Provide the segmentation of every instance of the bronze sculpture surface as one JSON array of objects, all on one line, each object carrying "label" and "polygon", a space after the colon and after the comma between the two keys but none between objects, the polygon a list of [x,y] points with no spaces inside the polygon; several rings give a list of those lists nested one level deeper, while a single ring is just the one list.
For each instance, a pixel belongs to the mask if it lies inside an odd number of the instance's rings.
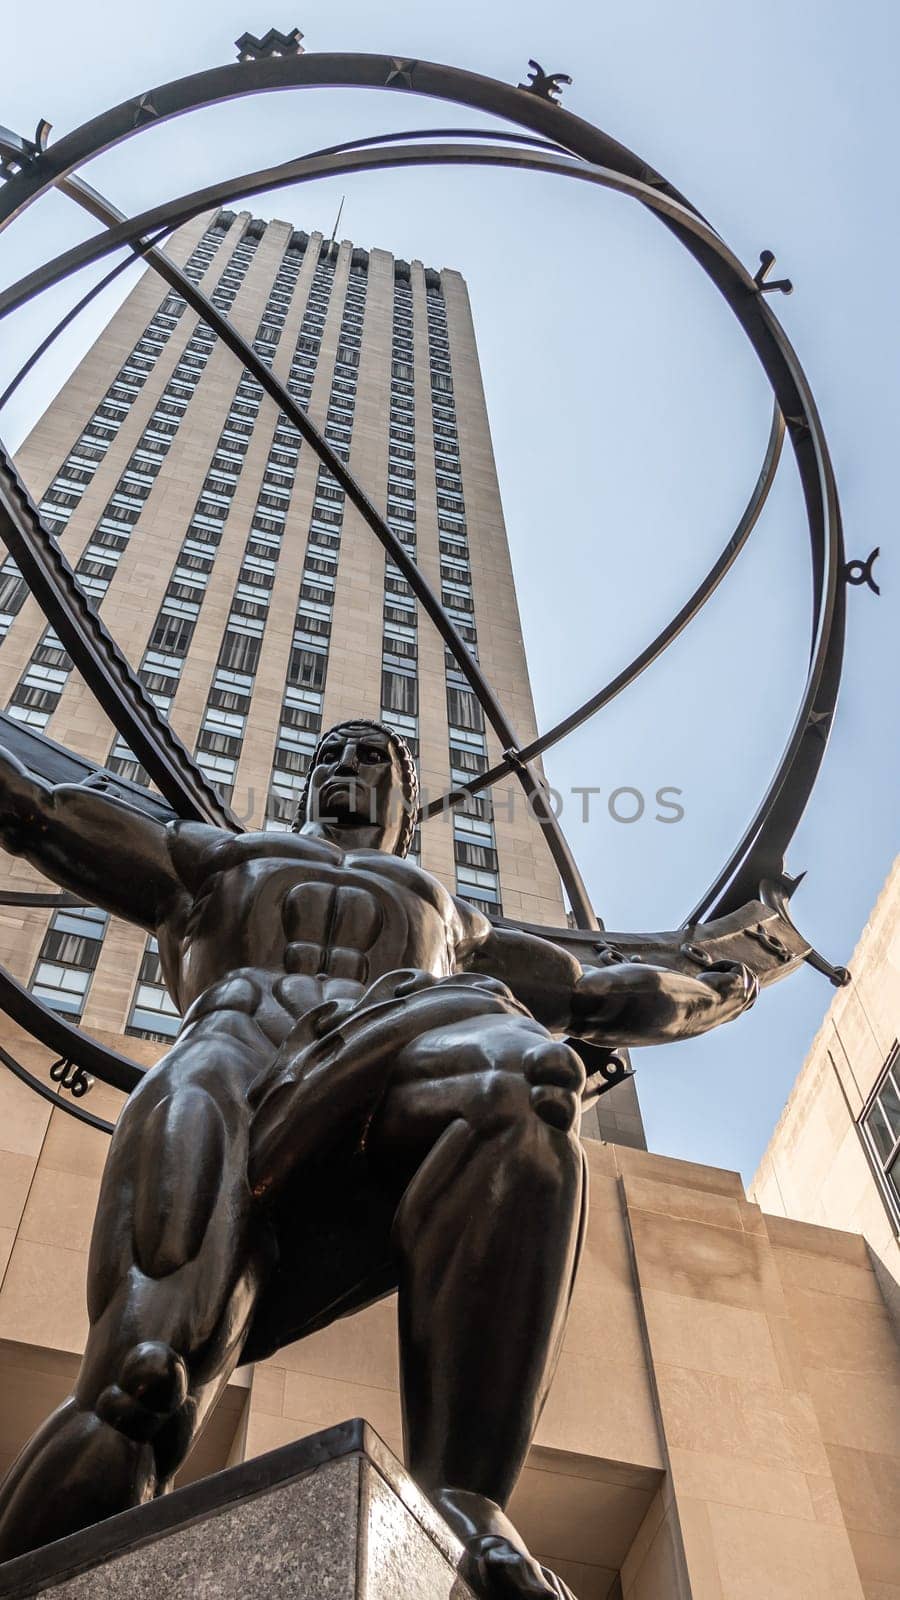
[{"label": "bronze sculpture surface", "polygon": [[578,1129],[584,1068],[561,1034],[608,1045],[651,1044],[695,1035],[737,1015],[753,1002],[757,982],[741,963],[720,962],[692,976],[630,960],[589,968],[549,941],[493,924],[406,858],[415,816],[416,769],[404,741],[387,728],[362,720],[331,729],[317,746],[295,833],[232,833],[200,822],[159,822],[97,789],[46,783],[0,752],[0,840],[61,885],[156,934],[168,985],[184,1015],[177,1041],[132,1095],[118,1122],[102,1184],[89,1261],[89,1339],[74,1395],[47,1421],[19,1458],[0,1492],[0,1559],[8,1558],[166,1491],[232,1370],[398,1288],[404,1434],[410,1471],[468,1547],[471,1582],[486,1595],[568,1596],[568,1589],[530,1557],[503,1510],[520,1471],[555,1367],[587,1205]]}]

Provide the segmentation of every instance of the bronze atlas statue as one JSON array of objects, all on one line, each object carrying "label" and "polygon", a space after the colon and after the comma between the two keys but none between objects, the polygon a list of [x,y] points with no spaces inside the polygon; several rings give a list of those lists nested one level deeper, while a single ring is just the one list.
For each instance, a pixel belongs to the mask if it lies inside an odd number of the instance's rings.
[{"label": "bronze atlas statue", "polygon": [[21,1454],[0,1495],[0,1555],[10,1557],[165,1491],[233,1369],[398,1289],[402,1395],[409,1470],[468,1547],[473,1576],[486,1593],[565,1595],[561,1581],[540,1572],[502,1511],[523,1464],[559,1351],[587,1201],[578,1126],[585,1067],[561,1034],[612,1047],[688,1038],[740,1014],[753,1002],[757,982],[741,963],[720,962],[692,976],[635,961],[588,967],[548,940],[493,924],[406,857],[415,820],[417,777],[408,747],[394,731],[363,720],[334,727],[318,744],[293,833],[243,833],[186,821],[165,826],[99,790],[45,784],[9,756],[0,757],[0,838],[55,882],[157,935],[165,979],[184,1019],[175,1043],[129,1099],[111,1141],[91,1243],[88,1288],[90,1333],[76,1389]]}]

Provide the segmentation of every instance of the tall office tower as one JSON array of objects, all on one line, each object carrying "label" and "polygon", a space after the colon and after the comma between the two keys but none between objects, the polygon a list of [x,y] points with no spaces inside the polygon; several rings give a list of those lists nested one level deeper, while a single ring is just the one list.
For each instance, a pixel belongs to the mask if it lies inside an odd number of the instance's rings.
[{"label": "tall office tower", "polygon": [[[244,823],[287,829],[322,727],[353,714],[379,718],[401,731],[417,754],[423,789],[434,798],[483,769],[501,753],[465,680],[396,568],[300,435],[204,324],[148,270],[37,424],[18,455],[22,474],[85,589],[158,705]],[[288,224],[221,212],[189,223],[172,239],[170,253],[250,341],[368,490],[433,586],[498,692],[523,743],[535,735],[534,715],[467,289],[461,276],[299,232]],[[47,1003],[94,1030],[165,1044],[179,1024],[162,982],[155,942],[97,909],[8,913],[0,930],[0,958]],[[485,911],[532,923],[561,924],[565,913],[556,871],[517,784],[511,782],[424,826],[415,845],[423,865]],[[14,716],[123,777],[146,782],[136,757],[110,727],[8,558],[0,571],[0,703]],[[641,1142],[635,1103],[620,1094],[605,1116],[610,1136]],[[16,881],[33,884],[34,874],[16,864]]]}]

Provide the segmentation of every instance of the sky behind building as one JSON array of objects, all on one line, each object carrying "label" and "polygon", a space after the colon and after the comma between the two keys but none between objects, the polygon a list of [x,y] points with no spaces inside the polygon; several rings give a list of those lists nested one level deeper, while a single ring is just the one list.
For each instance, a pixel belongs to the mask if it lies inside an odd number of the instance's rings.
[{"label": "sky behind building", "polygon": [[[0,120],[26,134],[45,115],[58,136],[107,106],[175,76],[231,60],[239,33],[301,26],[308,49],[360,49],[448,61],[517,83],[530,56],[575,78],[563,102],[638,151],[688,195],[748,265],[768,246],[797,289],[775,305],[813,382],[837,469],[850,557],[880,546],[881,598],[851,590],[845,680],[833,744],[788,864],[810,872],[793,905],[800,928],[834,961],[846,960],[896,849],[897,737],[892,467],[899,419],[895,172],[898,20],[891,4],[760,3],[750,15],[704,0],[675,8],[650,0],[609,16],[585,4],[426,8],[401,0],[387,12],[357,3],[278,14],[200,0],[188,10],[163,0],[138,38],[132,17],[87,0],[75,13],[53,1],[35,23],[21,14],[8,25]],[[330,233],[344,194],[340,236],[463,271],[469,284],[540,725],[545,727],[619,669],[684,601],[730,535],[755,480],[766,444],[770,402],[762,376],[723,302],[657,221],[626,200],[532,174],[443,170],[340,179],[253,199],[254,212]],[[548,760],[569,836],[601,914],[611,928],[675,927],[712,878],[755,808],[788,733],[802,687],[809,640],[809,558],[796,475],[788,458],[760,527],[708,611],[642,681]],[[826,981],[808,971],[764,996],[754,1015],[701,1041],[636,1057],[650,1148],[751,1173],[829,999]],[[267,96],[163,127],[98,160],[85,175],[127,212],[209,180],[362,134],[412,126],[477,126],[483,119],[417,99],[351,91]],[[67,201],[51,196],[0,239],[3,282],[93,230]],[[41,367],[0,418],[0,433],[15,446],[132,280],[129,274]],[[1,382],[90,280],[88,273],[4,325]],[[611,818],[608,797],[622,787],[641,791],[647,808],[633,824]],[[677,824],[655,821],[657,789],[678,788],[685,815]],[[598,787],[587,823],[573,788]]]}]

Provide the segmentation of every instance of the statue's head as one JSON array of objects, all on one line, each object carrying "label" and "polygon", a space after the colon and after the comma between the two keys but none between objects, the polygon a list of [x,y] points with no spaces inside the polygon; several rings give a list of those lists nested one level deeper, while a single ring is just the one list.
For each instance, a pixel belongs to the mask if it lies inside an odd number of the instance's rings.
[{"label": "statue's head", "polygon": [[380,849],[403,857],[408,853],[415,831],[419,789],[416,765],[408,744],[398,733],[383,724],[360,718],[340,723],[324,733],[316,746],[305,786],[300,798],[293,827],[298,832],[311,826],[342,848]]}]

